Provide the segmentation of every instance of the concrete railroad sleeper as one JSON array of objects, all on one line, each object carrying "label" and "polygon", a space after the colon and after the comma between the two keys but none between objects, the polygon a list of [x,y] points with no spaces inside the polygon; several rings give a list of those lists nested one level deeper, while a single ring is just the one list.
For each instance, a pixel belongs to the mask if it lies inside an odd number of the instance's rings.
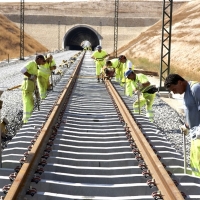
[{"label": "concrete railroad sleeper", "polygon": [[[1,182],[1,197],[7,200],[20,200],[24,199],[41,200],[81,199],[128,200],[138,199],[142,200],[153,199],[175,200],[188,199],[200,199],[200,193],[198,181],[199,179],[187,174],[183,174],[183,160],[180,154],[176,153],[168,141],[160,135],[155,125],[142,115],[133,115],[129,107],[126,97],[120,97],[122,90],[117,84],[107,79],[102,83],[97,83],[94,78],[95,68],[89,51],[84,55],[79,57],[77,67],[71,68],[71,75],[64,75],[61,81],[41,104],[41,110],[34,112],[28,123],[24,125],[4,150],[2,155]],[[7,192],[6,196],[3,191]]]}]

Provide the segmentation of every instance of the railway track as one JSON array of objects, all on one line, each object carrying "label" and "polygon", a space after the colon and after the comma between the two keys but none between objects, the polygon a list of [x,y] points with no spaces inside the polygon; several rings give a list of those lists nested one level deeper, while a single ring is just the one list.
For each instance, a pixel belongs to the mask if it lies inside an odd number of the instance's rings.
[{"label": "railway track", "polygon": [[170,200],[193,199],[200,200],[199,179],[183,173],[183,158],[172,148],[170,143],[160,134],[155,125],[142,115],[132,115],[131,111],[132,103],[129,97],[124,96],[122,88],[117,84],[106,80],[105,83],[97,83],[94,77],[95,70],[93,61],[89,52],[82,59],[81,55],[77,60],[77,67],[71,67],[69,73],[63,76],[62,80],[57,84],[53,91],[41,104],[40,111],[34,112],[28,123],[24,125],[4,150],[2,154],[2,167],[0,170],[1,177],[0,186],[2,199],[11,200],[31,200],[92,199],[140,200],[159,199]]}]

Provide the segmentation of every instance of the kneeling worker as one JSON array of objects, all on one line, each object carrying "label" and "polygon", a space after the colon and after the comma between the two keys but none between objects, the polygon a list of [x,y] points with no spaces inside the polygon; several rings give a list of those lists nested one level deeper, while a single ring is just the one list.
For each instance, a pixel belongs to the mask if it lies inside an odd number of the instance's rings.
[{"label": "kneeling worker", "polygon": [[[134,89],[135,94],[139,95],[138,96],[138,100],[135,101],[133,105],[133,109],[134,113],[140,113],[140,108],[145,105],[146,105],[146,116],[149,117],[150,121],[153,122],[153,112],[152,107],[155,97],[157,89],[156,89],[154,85],[153,87],[150,83],[147,78],[144,74],[136,74],[133,70],[129,70],[125,72],[125,77],[131,80],[131,84],[133,89]],[[141,94],[141,98],[140,96]]]}]

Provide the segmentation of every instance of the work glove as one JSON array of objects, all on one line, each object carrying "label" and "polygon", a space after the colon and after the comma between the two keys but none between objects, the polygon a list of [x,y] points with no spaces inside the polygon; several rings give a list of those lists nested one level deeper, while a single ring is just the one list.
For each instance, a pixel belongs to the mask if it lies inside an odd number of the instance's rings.
[{"label": "work glove", "polygon": [[29,79],[35,81],[37,78],[37,76],[32,74],[31,75]]},{"label": "work glove", "polygon": [[199,126],[195,126],[191,129],[190,129],[189,133],[191,137],[192,140],[200,139],[200,124]]},{"label": "work glove", "polygon": [[189,131],[185,124],[183,125],[181,125],[180,128],[181,132],[185,135],[188,135]]}]

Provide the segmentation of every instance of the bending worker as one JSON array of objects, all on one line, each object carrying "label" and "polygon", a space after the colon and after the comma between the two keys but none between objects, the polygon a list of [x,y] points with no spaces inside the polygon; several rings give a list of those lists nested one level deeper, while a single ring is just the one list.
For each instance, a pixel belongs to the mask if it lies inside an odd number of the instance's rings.
[{"label": "bending worker", "polygon": [[47,90],[50,84],[49,81],[49,79],[51,75],[51,70],[55,69],[56,68],[55,63],[55,61],[52,61],[53,58],[51,54],[47,54],[45,62],[45,64],[41,65],[39,65],[38,74],[37,83],[38,81],[38,86],[40,97],[41,99],[45,99],[47,95]]},{"label": "bending worker", "polygon": [[36,89],[36,82],[38,71],[38,65],[41,65],[45,63],[45,60],[43,55],[37,55],[34,61],[31,61],[26,64],[21,70],[21,74],[22,72],[24,75],[24,79],[22,83],[21,89],[22,89],[23,107],[23,122],[26,123],[27,123],[29,118],[30,118],[34,108],[34,97],[33,97],[35,89]]},{"label": "bending worker", "polygon": [[170,74],[165,80],[165,88],[166,88],[170,91],[171,91],[175,94],[183,94],[184,92],[183,102],[185,109],[186,122],[185,125],[181,126],[181,130],[185,135],[190,134],[191,141],[190,154],[190,167],[191,165],[193,175],[200,176],[200,83],[193,81],[187,81],[179,75],[177,74]]},{"label": "bending worker", "polygon": [[100,82],[100,75],[102,68],[105,64],[105,58],[110,55],[105,51],[101,49],[103,48],[99,45],[95,48],[98,49],[93,53],[91,58],[95,59],[96,73],[97,78],[97,82]]},{"label": "bending worker", "polygon": [[125,76],[125,72],[129,70],[134,70],[134,66],[131,61],[126,58],[126,56],[122,55],[120,55],[118,59],[120,63],[121,62],[123,64],[121,74],[121,86],[124,86],[125,83],[125,95],[130,96],[132,96],[132,93],[133,89],[131,85],[131,80],[127,80]]},{"label": "bending worker", "polygon": [[144,74],[137,74],[132,70],[128,70],[125,74],[126,78],[127,78],[131,80],[131,88],[133,88],[135,93],[136,94],[138,95],[138,99],[134,102],[133,107],[134,114],[135,113],[140,113],[140,110],[139,110],[142,106],[146,105],[146,115],[152,123],[153,121],[153,113],[152,106],[155,98],[156,92],[154,89],[157,89],[151,85],[147,78]]},{"label": "bending worker", "polygon": [[124,63],[122,63],[117,59],[119,58],[116,58],[112,59],[106,62],[106,66],[109,67],[114,68],[115,72],[115,80],[120,83],[121,83],[122,72],[123,64]]}]

